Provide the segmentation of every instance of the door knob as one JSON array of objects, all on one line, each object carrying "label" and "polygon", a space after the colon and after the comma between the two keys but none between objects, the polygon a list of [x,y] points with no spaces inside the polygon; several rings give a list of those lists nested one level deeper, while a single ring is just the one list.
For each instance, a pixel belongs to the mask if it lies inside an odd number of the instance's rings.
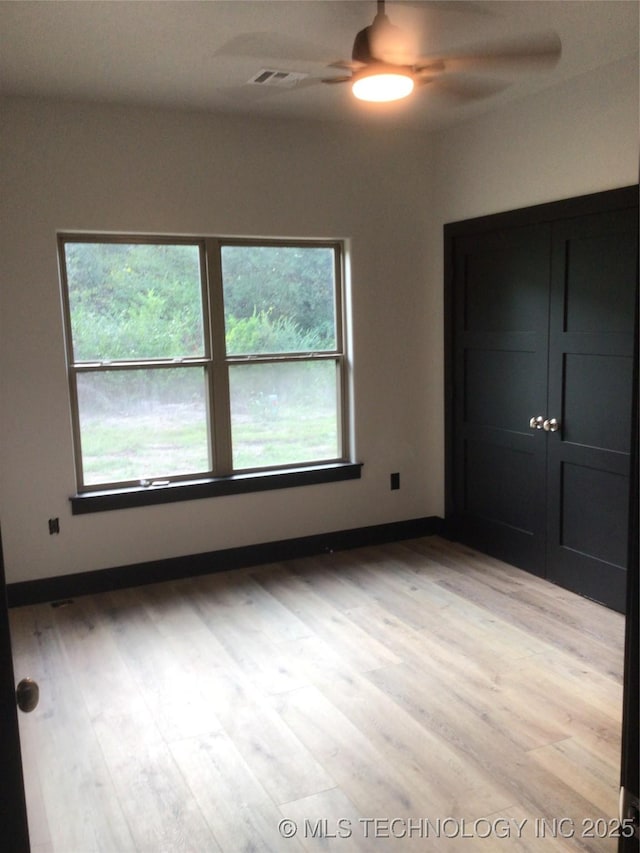
[{"label": "door knob", "polygon": [[37,707],[39,700],[39,686],[32,678],[24,678],[19,683],[16,690],[16,698],[17,704],[21,711],[28,713],[32,711]]},{"label": "door knob", "polygon": [[556,418],[553,418],[544,420],[543,425],[543,429],[548,432],[556,432],[560,429],[560,425]]},{"label": "door knob", "polygon": [[529,425],[531,429],[538,430],[542,430],[543,428],[544,420],[543,416],[537,416],[530,419]]}]

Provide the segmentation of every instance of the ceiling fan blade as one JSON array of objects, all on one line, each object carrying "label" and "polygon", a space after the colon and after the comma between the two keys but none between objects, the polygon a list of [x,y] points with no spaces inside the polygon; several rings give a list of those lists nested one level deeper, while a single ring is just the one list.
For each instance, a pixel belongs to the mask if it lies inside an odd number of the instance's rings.
[{"label": "ceiling fan blade", "polygon": [[375,59],[390,64],[412,66],[418,63],[421,46],[448,21],[447,27],[453,21],[474,15],[480,23],[499,14],[484,3],[467,0],[393,0],[385,5],[383,0],[378,5],[378,12],[372,24],[357,35],[364,42],[357,51],[354,45],[354,55],[369,54],[369,59]]},{"label": "ceiling fan blade", "polygon": [[493,72],[541,70],[553,68],[559,60],[562,50],[560,39],[556,32],[546,32],[470,47],[457,54],[440,54],[418,60],[418,65],[427,64],[437,58],[443,60],[446,72]]},{"label": "ceiling fan blade", "polygon": [[327,57],[331,55],[331,51],[311,42],[272,32],[245,33],[230,39],[213,52],[213,56],[248,57],[262,59],[272,59],[286,61],[325,62]]},{"label": "ceiling fan blade", "polygon": [[472,15],[483,17],[494,17],[499,13],[488,7],[485,3],[474,0],[396,0],[388,5],[392,8],[398,5],[425,9],[439,13],[444,12],[451,12],[459,14]]},{"label": "ceiling fan blade", "polygon": [[345,75],[341,76],[338,76],[326,78],[322,78],[321,81],[323,83],[331,84],[349,82],[353,79],[351,75]]},{"label": "ceiling fan blade", "polygon": [[334,62],[329,63],[327,67],[332,68],[336,68],[345,70],[356,71],[360,69],[366,67],[364,63],[357,61],[338,60]]},{"label": "ceiling fan blade", "polygon": [[[444,75],[426,78],[425,82],[431,82],[430,90],[437,94],[459,103],[479,100],[493,96],[505,90],[511,84],[505,81],[489,80],[468,76]],[[422,82],[419,77],[418,83]]]},{"label": "ceiling fan blade", "polygon": [[436,73],[443,72],[445,69],[445,62],[442,60],[435,60],[423,64],[415,65],[413,69],[414,72],[418,77],[424,74],[433,76]]}]

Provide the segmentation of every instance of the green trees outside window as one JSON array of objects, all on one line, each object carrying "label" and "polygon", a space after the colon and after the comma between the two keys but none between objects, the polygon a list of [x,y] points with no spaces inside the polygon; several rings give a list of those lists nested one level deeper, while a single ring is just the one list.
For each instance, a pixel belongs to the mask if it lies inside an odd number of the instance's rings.
[{"label": "green trees outside window", "polygon": [[60,248],[72,411],[79,490],[178,479],[224,476],[235,472],[297,466],[345,459],[344,353],[342,311],[342,260],[340,244],[132,238],[62,235]]}]

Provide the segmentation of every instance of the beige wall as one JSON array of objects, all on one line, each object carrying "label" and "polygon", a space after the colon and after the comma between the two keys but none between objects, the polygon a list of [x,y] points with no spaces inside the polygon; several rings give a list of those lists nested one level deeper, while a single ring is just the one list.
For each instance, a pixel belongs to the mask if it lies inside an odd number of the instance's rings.
[{"label": "beige wall", "polygon": [[[469,122],[459,124],[431,136],[434,217],[430,220],[428,282],[443,282],[443,224],[638,183],[639,137],[638,63],[635,57],[608,66]],[[443,323],[433,324],[430,340],[433,362],[443,349]],[[440,455],[438,468],[434,470],[444,502],[444,460]],[[438,290],[437,317],[443,316],[442,292]],[[439,422],[438,440],[444,445],[444,422]],[[441,384],[432,393],[441,400],[445,387]],[[436,380],[442,383],[442,373]]]},{"label": "beige wall", "polygon": [[[638,149],[637,76],[630,64],[620,63],[543,94],[434,135],[303,123],[257,121],[174,112],[16,100],[3,104],[2,277],[0,292],[2,398],[0,413],[2,431],[0,509],[8,582],[38,578],[443,513],[443,399],[442,226],[444,222],[633,183],[637,180]],[[364,463],[363,480],[73,517],[68,505],[74,479],[55,243],[57,229],[344,238],[350,245],[355,457]],[[48,536],[47,518],[60,516],[61,535]],[[388,478],[391,471],[401,472],[401,491],[390,492]]]},{"label": "beige wall", "polygon": [[638,181],[638,139],[640,131],[638,113],[638,56],[615,63],[470,122],[433,136],[435,207],[442,222],[454,221],[632,184]]},{"label": "beige wall", "polygon": [[[428,143],[422,136],[381,129],[363,134],[329,125],[256,121],[183,113],[15,100],[4,104],[2,161],[4,170],[2,249],[2,479],[0,505],[8,581],[31,579],[437,514],[440,495],[430,472],[437,445],[428,450],[431,411],[439,402],[429,399],[427,341],[434,294],[424,285],[427,260],[425,200],[431,196]],[[365,463],[362,480],[73,517],[67,500],[75,488],[56,253],[56,231],[62,229],[135,232],[344,238],[349,241],[353,364],[354,458]],[[389,490],[389,472],[401,472],[401,491]],[[49,536],[47,519],[59,516],[61,534]]]}]

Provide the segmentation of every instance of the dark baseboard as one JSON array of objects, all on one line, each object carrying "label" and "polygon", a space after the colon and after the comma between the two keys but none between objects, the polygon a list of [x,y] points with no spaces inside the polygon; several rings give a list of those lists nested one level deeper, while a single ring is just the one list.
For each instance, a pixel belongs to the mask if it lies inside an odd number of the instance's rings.
[{"label": "dark baseboard", "polygon": [[14,607],[71,598],[77,596],[213,573],[336,551],[440,534],[444,520],[435,516],[404,521],[260,544],[100,570],[7,584],[7,595],[9,606]]}]

